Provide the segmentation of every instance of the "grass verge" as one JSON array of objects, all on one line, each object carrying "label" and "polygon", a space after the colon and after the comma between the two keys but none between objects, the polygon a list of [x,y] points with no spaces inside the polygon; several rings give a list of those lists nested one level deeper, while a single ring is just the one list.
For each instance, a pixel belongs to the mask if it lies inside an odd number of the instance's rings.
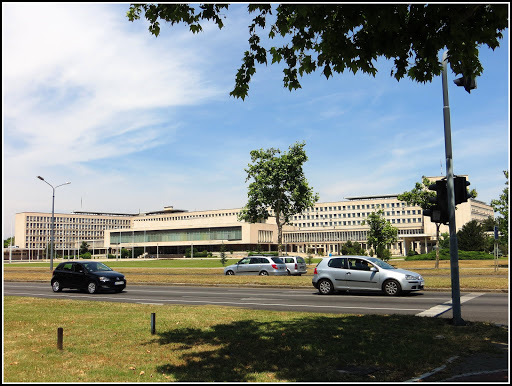
[{"label": "grass verge", "polygon": [[[142,260],[109,261],[105,264],[126,275],[128,284],[182,284],[205,285],[252,285],[263,286],[312,287],[311,280],[316,263],[308,266],[308,273],[300,277],[293,277],[227,276],[223,275],[223,268],[218,259],[178,259],[176,260]],[[467,260],[459,262],[460,286],[462,290],[490,290],[507,291],[509,287],[508,271],[508,258],[500,260],[501,269],[494,271],[494,261],[484,260]],[[390,260],[394,266],[419,273],[424,277],[426,289],[445,289],[451,287],[450,268],[450,261],[439,261],[439,269],[434,269],[434,261],[414,261]],[[45,281],[50,282],[51,276],[48,263],[4,264],[4,280],[13,281]],[[231,260],[229,265],[237,260]]]},{"label": "grass verge", "polygon": [[[4,302],[4,382],[11,382],[259,382],[398,382],[405,381],[442,365],[449,357],[483,351],[492,351],[492,342],[508,342],[507,328],[484,323],[471,323],[463,327],[453,327],[446,320],[395,315],[339,315],[248,310],[228,307],[167,305],[163,306],[16,297],[5,297]],[[60,326],[64,328],[63,350],[57,350],[57,330]],[[344,373],[339,371],[353,368],[371,370],[368,374]],[[150,320],[153,311],[156,315],[156,335],[151,335]]]}]

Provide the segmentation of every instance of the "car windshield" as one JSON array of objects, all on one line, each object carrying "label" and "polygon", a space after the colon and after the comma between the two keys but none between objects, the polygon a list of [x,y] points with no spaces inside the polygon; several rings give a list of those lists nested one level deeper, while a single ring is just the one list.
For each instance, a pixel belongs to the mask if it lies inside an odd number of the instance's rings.
[{"label": "car windshield", "polygon": [[377,258],[371,257],[366,259],[371,262],[381,268],[386,269],[396,269],[396,268],[389,264]]},{"label": "car windshield", "polygon": [[100,262],[88,262],[83,264],[89,272],[112,271],[112,269]]}]

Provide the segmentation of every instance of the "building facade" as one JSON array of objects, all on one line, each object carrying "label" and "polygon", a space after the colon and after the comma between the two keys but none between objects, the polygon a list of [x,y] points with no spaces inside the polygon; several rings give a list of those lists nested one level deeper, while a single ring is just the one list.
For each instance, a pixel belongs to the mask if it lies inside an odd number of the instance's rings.
[{"label": "building facade", "polygon": [[[83,240],[88,244],[94,255],[119,254],[122,248],[131,250],[134,257],[145,255],[164,257],[168,256],[185,255],[185,250],[219,252],[223,244],[226,251],[241,252],[249,250],[277,251],[277,226],[273,216],[264,222],[252,224],[238,221],[241,208],[190,212],[167,207],[160,211],[135,214],[76,212],[69,214],[55,214],[55,228],[54,249],[59,256],[76,256]],[[311,209],[293,217],[292,224],[284,227],[283,233],[284,252],[302,254],[311,253],[324,255],[341,253],[341,246],[348,241],[360,243],[365,250],[369,250],[367,239],[368,226],[363,224],[370,214],[379,210],[390,224],[398,229],[398,241],[390,247],[392,255],[406,255],[411,248],[421,254],[431,251],[436,242],[437,226],[424,216],[420,207],[409,205],[399,200],[396,195],[387,195],[348,197],[345,201],[318,203]],[[16,214],[15,236],[16,244],[34,258],[43,256],[50,243],[51,231],[51,213],[24,212]],[[494,217],[493,208],[481,201],[470,199],[456,207],[457,230],[471,220],[483,221],[490,216]],[[450,232],[447,225],[440,225],[439,234]]]}]

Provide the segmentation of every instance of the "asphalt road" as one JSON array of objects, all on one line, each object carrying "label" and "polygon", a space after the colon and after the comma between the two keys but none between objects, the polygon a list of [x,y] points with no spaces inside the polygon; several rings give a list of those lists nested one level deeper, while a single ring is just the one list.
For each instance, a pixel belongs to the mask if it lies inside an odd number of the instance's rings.
[{"label": "asphalt road", "polygon": [[[343,293],[331,295],[321,295],[314,289],[245,288],[235,287],[214,287],[129,285],[122,293],[103,293],[91,295],[74,290],[64,290],[59,293],[54,293],[49,284],[24,282],[4,282],[3,296],[24,296],[78,300],[124,302],[160,305],[169,304],[202,305],[206,304],[272,310],[332,313],[369,314],[403,314],[430,317],[452,318],[451,292],[424,291],[398,297],[393,297],[372,293]],[[490,322],[509,326],[509,302],[507,293],[461,292],[461,315],[464,320],[469,321]]]}]

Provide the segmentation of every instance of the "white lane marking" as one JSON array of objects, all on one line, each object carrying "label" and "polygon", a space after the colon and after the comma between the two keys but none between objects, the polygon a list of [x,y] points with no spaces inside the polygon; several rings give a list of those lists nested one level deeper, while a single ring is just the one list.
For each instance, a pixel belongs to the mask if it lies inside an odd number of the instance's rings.
[{"label": "white lane marking", "polygon": [[[177,299],[162,299],[161,302],[173,304],[174,303],[208,304],[216,304],[238,306],[245,306],[249,305],[260,306],[273,306],[277,307],[304,308],[333,309],[353,309],[370,310],[393,311],[419,311],[422,309],[410,308],[394,308],[346,306],[316,305],[299,305],[276,303],[243,302],[223,301],[191,300]],[[44,294],[48,296],[60,298],[70,298],[79,299],[90,298],[96,300],[102,299],[127,301],[127,300],[137,302],[147,302],[147,299],[123,297],[115,298],[105,296],[93,295],[82,295],[77,298],[76,294],[68,294],[70,295],[62,294]],[[31,293],[23,293],[15,293],[12,295],[19,295],[38,296]]]},{"label": "white lane marking", "polygon": [[[440,305],[437,305],[429,309],[417,314],[416,316],[425,317],[436,317],[448,311],[452,308],[452,299]],[[483,295],[485,293],[471,293],[463,296],[459,299],[461,304]]]}]

